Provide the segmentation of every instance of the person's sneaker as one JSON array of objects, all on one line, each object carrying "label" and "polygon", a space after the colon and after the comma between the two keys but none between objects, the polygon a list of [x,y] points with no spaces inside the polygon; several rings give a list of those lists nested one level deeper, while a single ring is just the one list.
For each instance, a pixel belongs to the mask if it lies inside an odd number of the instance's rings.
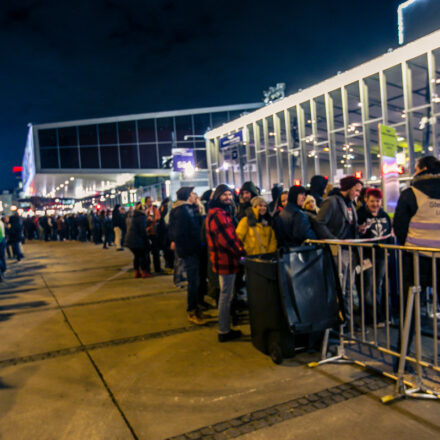
[{"label": "person's sneaker", "polygon": [[203,320],[208,320],[214,318],[211,315],[206,313],[200,309],[197,309],[196,313],[199,318]]},{"label": "person's sneaker", "polygon": [[134,278],[141,278],[142,276],[139,270],[135,270],[134,273]]},{"label": "person's sneaker", "polygon": [[228,333],[220,333],[218,334],[218,338],[219,342],[225,342],[237,339],[241,337],[242,336],[242,332],[239,330],[235,330],[231,329]]},{"label": "person's sneaker", "polygon": [[187,319],[191,322],[197,325],[204,325],[207,323],[206,320],[201,318],[196,311],[191,311],[187,313]]},{"label": "person's sneaker", "polygon": [[149,272],[145,271],[144,271],[142,271],[142,278],[150,278],[154,276]]}]

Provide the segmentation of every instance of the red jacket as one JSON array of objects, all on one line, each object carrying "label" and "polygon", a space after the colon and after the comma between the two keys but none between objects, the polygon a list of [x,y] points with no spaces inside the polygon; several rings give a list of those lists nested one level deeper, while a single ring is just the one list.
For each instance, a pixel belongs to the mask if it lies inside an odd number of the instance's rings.
[{"label": "red jacket", "polygon": [[206,233],[209,252],[209,256],[214,272],[221,275],[238,273],[240,268],[239,263],[240,258],[244,253],[242,246],[236,234],[234,225],[232,215],[221,208],[215,207],[210,210],[206,219]]}]

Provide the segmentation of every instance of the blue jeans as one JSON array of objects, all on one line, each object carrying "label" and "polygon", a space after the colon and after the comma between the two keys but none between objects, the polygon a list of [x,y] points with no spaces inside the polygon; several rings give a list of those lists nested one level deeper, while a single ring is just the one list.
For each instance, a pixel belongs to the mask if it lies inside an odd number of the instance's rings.
[{"label": "blue jeans", "polygon": [[14,255],[17,259],[19,262],[23,257],[23,255],[21,251],[20,242],[13,242],[12,245]]},{"label": "blue jeans", "polygon": [[236,274],[228,274],[224,275],[219,275],[220,293],[218,307],[218,311],[219,333],[224,334],[230,332],[230,312],[231,304],[233,297]]},{"label": "blue jeans", "polygon": [[188,283],[187,290],[187,311],[193,311],[197,309],[198,299],[198,293],[200,278],[199,271],[200,273],[200,263],[198,254],[193,256],[188,256],[183,258],[184,265],[187,276]]}]

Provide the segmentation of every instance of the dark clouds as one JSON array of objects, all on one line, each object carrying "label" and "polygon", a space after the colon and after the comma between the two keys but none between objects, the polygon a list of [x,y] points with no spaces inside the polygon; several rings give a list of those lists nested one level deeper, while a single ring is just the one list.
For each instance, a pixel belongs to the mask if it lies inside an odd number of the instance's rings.
[{"label": "dark clouds", "polygon": [[289,93],[305,87],[384,52],[397,41],[396,16],[397,1],[371,0],[367,2],[339,1],[242,1],[98,0],[89,1],[23,0],[19,2],[10,1],[0,6],[0,97],[3,104],[0,113],[0,145],[2,157],[0,188],[11,182],[10,170],[13,164],[20,164],[26,136],[26,122],[41,123],[83,118],[259,101],[264,88],[281,81],[286,82]]}]

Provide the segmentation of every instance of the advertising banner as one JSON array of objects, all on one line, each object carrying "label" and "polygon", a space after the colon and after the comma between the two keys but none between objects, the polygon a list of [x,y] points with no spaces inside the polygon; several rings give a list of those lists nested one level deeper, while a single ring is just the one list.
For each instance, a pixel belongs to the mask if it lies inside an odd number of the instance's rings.
[{"label": "advertising banner", "polygon": [[383,203],[383,207],[386,212],[390,214],[394,213],[400,195],[399,188],[399,166],[396,159],[398,141],[395,129],[391,127],[381,124],[379,124],[379,139],[381,159],[381,165],[382,183],[384,199]]},{"label": "advertising banner", "polygon": [[183,172],[190,168],[195,169],[195,164],[194,153],[193,149],[187,148],[172,148],[173,164],[173,171],[179,172]]},{"label": "advertising banner", "polygon": [[243,133],[241,130],[230,135],[220,138],[219,146],[220,150],[229,147],[238,145],[243,143]]}]

